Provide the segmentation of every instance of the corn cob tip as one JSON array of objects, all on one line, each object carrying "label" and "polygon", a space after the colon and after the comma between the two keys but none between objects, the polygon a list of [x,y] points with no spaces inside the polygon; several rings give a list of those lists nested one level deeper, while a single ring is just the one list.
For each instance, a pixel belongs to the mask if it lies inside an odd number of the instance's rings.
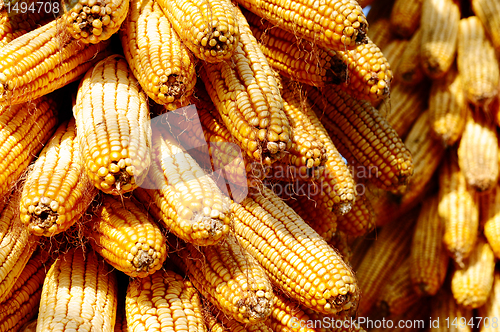
[{"label": "corn cob tip", "polygon": [[56,224],[59,217],[57,211],[59,207],[59,203],[46,197],[42,197],[39,202],[33,202],[34,204],[29,205],[27,211],[24,222],[30,224],[29,228],[32,228],[43,232],[51,227]]},{"label": "corn cob tip", "polygon": [[350,201],[346,201],[348,202],[342,202],[339,204],[335,204],[333,207],[333,211],[336,215],[341,216],[346,214],[351,211],[352,207],[352,202]]},{"label": "corn cob tip", "polygon": [[274,306],[274,295],[270,292],[265,292],[261,290],[255,292],[251,292],[246,297],[239,300],[236,304],[238,308],[239,312],[245,313],[243,315],[251,321],[262,321],[269,317]]}]

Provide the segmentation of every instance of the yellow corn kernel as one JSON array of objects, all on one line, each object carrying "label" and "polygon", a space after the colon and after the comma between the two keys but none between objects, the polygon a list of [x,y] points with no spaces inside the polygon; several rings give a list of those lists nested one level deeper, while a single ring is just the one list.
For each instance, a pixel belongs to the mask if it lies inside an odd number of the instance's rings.
[{"label": "yellow corn kernel", "polygon": [[[472,311],[457,304],[450,291],[448,285],[445,289],[443,286],[430,303],[431,310],[430,317],[432,317],[433,325],[429,330],[433,332],[446,332],[450,331],[457,332],[472,332],[471,326],[466,324],[461,324],[461,322],[469,322],[473,318]],[[452,326],[451,323],[449,326],[445,323],[454,321],[458,323],[458,324]]]},{"label": "yellow corn kernel", "polygon": [[20,209],[20,219],[28,228],[31,233],[40,236],[52,236],[68,229],[81,217],[97,193],[97,191],[88,178],[81,162],[80,149],[76,137],[75,121],[72,119],[61,124],[52,138],[42,151],[29,172],[23,187]]},{"label": "yellow corn kernel", "polygon": [[500,258],[500,191],[499,184],[496,184],[492,190],[480,196],[480,217],[481,225],[483,226],[484,234],[494,253],[496,258]]},{"label": "yellow corn kernel", "polygon": [[494,46],[498,50],[500,50],[500,3],[495,1],[481,0],[472,0],[471,2],[473,11],[481,21],[488,35]]},{"label": "yellow corn kernel", "polygon": [[125,59],[117,55],[113,55],[101,61],[88,71],[80,84],[73,113],[76,120],[77,136],[81,149],[82,161],[91,180],[95,186],[103,192],[116,195],[131,191],[142,183],[146,176],[150,163],[151,131],[149,119],[149,111],[146,97],[139,87],[129,68]]},{"label": "yellow corn kernel", "polygon": [[399,35],[405,38],[411,37],[420,25],[420,21],[422,9],[422,4],[424,0],[415,0],[411,1],[403,0],[395,0],[390,16],[391,25],[394,31]]},{"label": "yellow corn kernel", "polygon": [[395,71],[395,75],[399,82],[409,85],[415,85],[420,83],[424,79],[425,75],[422,67],[421,60],[421,45],[422,29],[418,28],[409,41],[406,45],[405,49],[402,54],[397,66],[394,71]]}]

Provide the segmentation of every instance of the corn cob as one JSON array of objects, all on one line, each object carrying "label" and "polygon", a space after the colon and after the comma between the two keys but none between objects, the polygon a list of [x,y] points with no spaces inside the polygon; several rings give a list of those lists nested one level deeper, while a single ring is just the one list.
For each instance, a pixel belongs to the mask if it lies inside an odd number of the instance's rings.
[{"label": "corn cob", "polygon": [[352,249],[348,242],[348,235],[341,231],[337,231],[334,235],[329,241],[328,239],[328,244],[338,252],[346,263],[350,264],[350,263],[353,253]]},{"label": "corn cob", "polygon": [[60,20],[54,20],[14,40],[0,50],[0,90],[0,105],[20,104],[32,100],[49,93],[77,79],[87,71],[101,57],[96,55],[107,46],[107,42],[90,46],[74,41],[61,30]]},{"label": "corn cob", "polygon": [[348,213],[344,215],[339,217],[337,221],[338,229],[343,232],[350,236],[356,237],[361,236],[367,234],[375,228],[375,222],[374,213],[370,203],[366,196],[358,195],[354,204],[352,208]]},{"label": "corn cob", "polygon": [[146,189],[140,188],[136,191],[136,197],[149,208],[156,219],[162,219],[167,228],[177,236],[186,241],[198,245],[212,245],[220,241],[229,233],[230,213],[229,199],[219,190],[213,179],[204,172],[188,153],[183,150],[167,132],[160,128],[161,124],[155,124],[153,138],[153,153],[158,159],[153,160],[149,174],[144,184]]},{"label": "corn cob", "polygon": [[497,184],[492,190],[485,194],[480,197],[480,211],[481,225],[483,226],[484,234],[491,248],[494,253],[496,258],[500,258],[500,191],[499,184]]},{"label": "corn cob", "polygon": [[47,273],[43,285],[37,324],[37,332],[59,329],[64,330],[68,329],[89,331],[112,332],[115,324],[117,302],[117,288],[116,275],[109,265],[99,258],[95,252],[91,250],[84,253],[82,247],[72,249],[58,257]]},{"label": "corn cob", "polygon": [[[375,44],[382,50],[385,56],[385,47],[396,38],[393,30],[391,28],[390,23],[390,19],[387,17],[382,17],[374,21],[370,21],[369,31],[368,32],[368,36],[372,41]],[[393,62],[388,61],[393,69]],[[374,10],[371,8],[370,12]],[[386,55],[387,60],[389,60],[387,57]]]},{"label": "corn cob", "polygon": [[61,124],[49,143],[44,149],[30,170],[23,188],[20,206],[20,219],[28,228],[30,232],[36,235],[50,236],[64,231],[70,227],[79,219],[93,199],[97,192],[85,173],[81,161],[79,145],[76,139],[76,133],[75,120],[71,120]]},{"label": "corn cob", "polygon": [[395,76],[401,83],[409,85],[415,85],[420,83],[424,79],[425,75],[422,67],[421,58],[421,45],[422,29],[418,28],[411,38],[407,44],[405,49],[402,54],[397,66],[395,69]]},{"label": "corn cob", "polygon": [[237,48],[240,36],[240,30],[236,8],[229,0],[189,1],[182,1],[176,0],[172,1],[160,0],[158,2],[164,13],[183,42],[194,54],[198,58],[211,63],[219,62],[228,60],[233,55]]},{"label": "corn cob", "polygon": [[445,76],[437,80],[433,80],[429,98],[429,120],[433,133],[442,140],[445,146],[452,146],[462,135],[465,125],[467,117],[467,108],[465,103],[463,91],[461,82],[461,78],[457,71],[456,66],[452,66],[445,75]]},{"label": "corn cob", "polygon": [[374,244],[376,239],[374,238],[363,237],[359,237],[355,239],[351,242],[352,253],[349,262],[352,267],[354,271],[357,271],[364,257],[367,253],[372,244]]},{"label": "corn cob", "polygon": [[481,21],[490,39],[496,50],[500,50],[500,4],[494,1],[480,0],[472,0],[471,2],[473,11]]},{"label": "corn cob", "polygon": [[275,299],[272,286],[265,272],[252,256],[241,248],[235,237],[231,235],[217,244],[212,246],[195,247],[188,243],[181,249],[177,251],[178,256],[173,258],[174,262],[183,268],[196,289],[225,315],[244,324],[251,324],[265,321],[270,315]]},{"label": "corn cob", "polygon": [[421,209],[415,228],[412,239],[410,256],[411,268],[410,275],[412,284],[416,294],[423,296],[432,296],[436,294],[444,282],[448,265],[449,258],[443,244],[444,225],[438,214],[439,197],[435,195],[423,201]]},{"label": "corn cob", "polygon": [[486,104],[497,96],[500,77],[500,72],[495,53],[495,49],[487,37],[480,20],[475,16],[461,19],[459,23],[459,29],[457,51],[457,58],[458,70],[462,79],[462,84],[466,99],[479,106]]},{"label": "corn cob", "polygon": [[[390,64],[392,69],[393,67],[396,71],[401,59],[404,52],[408,46],[409,40],[405,39],[397,39],[395,38],[390,41],[388,41],[386,45],[381,49],[385,57]],[[391,96],[393,89],[396,85],[392,84],[391,87]]]},{"label": "corn cob", "polygon": [[213,307],[207,308],[210,306],[204,303],[203,315],[206,327],[208,332],[273,332],[266,324],[268,322],[257,322],[250,324],[244,324],[227,316],[220,312],[217,308]]},{"label": "corn cob", "polygon": [[94,214],[94,218],[87,231],[87,235],[94,250],[98,253],[112,266],[130,276],[143,278],[161,268],[167,256],[166,241],[160,229],[147,214],[146,212],[136,206],[134,202],[129,199],[119,200],[110,196],[104,196],[98,209]]},{"label": "corn cob", "polygon": [[165,270],[161,270],[144,278],[139,278],[132,281],[128,286],[126,300],[126,312],[128,328],[130,332],[150,331],[155,328],[158,331],[175,331],[202,332],[206,330],[203,320],[200,296],[189,280],[184,278],[172,271]]},{"label": "corn cob", "polygon": [[37,315],[42,289],[43,281],[47,271],[53,260],[48,252],[43,250],[37,250],[30,259],[22,270],[21,274],[3,300],[0,304],[1,309],[0,312],[0,332],[21,330],[24,324]]},{"label": "corn cob", "polygon": [[26,323],[20,328],[19,332],[36,332],[37,320],[38,319],[34,318]]},{"label": "corn cob", "polygon": [[359,297],[357,285],[353,273],[333,249],[288,206],[268,189],[263,187],[260,192],[251,192],[241,204],[233,203],[232,208],[234,216],[234,231],[241,245],[255,257],[267,272],[270,279],[275,284],[290,297],[301,302],[304,306],[320,312],[336,314],[340,316],[351,315],[355,312]]},{"label": "corn cob", "polygon": [[499,175],[499,164],[498,141],[496,131],[496,126],[494,122],[490,120],[488,115],[484,114],[483,110],[474,110],[469,107],[464,131],[458,147],[458,162],[468,184],[475,189],[479,191],[486,191],[495,186],[498,181]]},{"label": "corn cob", "polygon": [[330,0],[320,4],[311,5],[309,2],[302,0],[295,0],[284,3],[279,3],[271,1],[241,0],[236,0],[239,4],[278,27],[293,33],[300,37],[313,42],[321,47],[336,50],[353,49],[358,45],[366,42],[366,32],[368,24],[361,8],[356,1],[350,0]]},{"label": "corn cob", "polygon": [[485,332],[497,329],[499,324],[500,304],[500,274],[497,270],[494,273],[494,279],[493,286],[488,298],[487,302],[482,306],[478,308],[478,316],[483,318],[480,324],[479,332]]},{"label": "corn cob", "polygon": [[451,256],[459,266],[463,266],[463,260],[467,258],[474,247],[478,233],[479,219],[478,195],[476,191],[468,186],[465,178],[459,167],[456,154],[456,150],[450,150],[448,154],[444,159],[439,172],[439,201],[438,211],[439,217],[443,219],[445,230],[443,240],[448,251]]},{"label": "corn cob", "polygon": [[407,181],[413,172],[412,159],[410,152],[405,148],[404,144],[392,128],[368,102],[356,100],[337,88],[332,88],[322,92],[313,87],[307,87],[310,100],[314,100],[316,104],[313,108],[319,117],[324,113],[323,123],[329,132],[336,129],[338,133],[342,133],[341,139],[357,159],[358,163],[369,169],[373,168],[376,174],[371,180],[384,189],[396,188]]},{"label": "corn cob", "polygon": [[444,76],[451,66],[455,58],[457,48],[457,44],[460,16],[460,7],[457,0],[423,0],[422,8],[421,25],[422,34],[421,51],[422,66],[426,74],[433,79],[437,79]]},{"label": "corn cob", "polygon": [[362,300],[358,309],[358,316],[365,317],[370,313],[375,304],[384,284],[394,270],[398,268],[410,252],[410,247],[411,237],[407,236],[411,233],[415,220],[415,216],[409,214],[404,219],[396,220],[389,225],[382,228],[378,234],[376,242],[368,249],[357,269],[358,284],[361,291],[364,295]]},{"label": "corn cob", "polygon": [[466,324],[472,319],[472,310],[464,308],[456,303],[449,289],[443,287],[436,295],[435,300],[431,301],[431,312],[430,317],[433,317],[429,331],[436,332],[472,332],[471,326]]},{"label": "corn cob", "polygon": [[396,33],[402,37],[407,38],[411,37],[420,25],[420,21],[422,9],[422,4],[424,0],[416,0],[412,1],[400,0],[396,0],[393,5],[390,17],[391,26]]},{"label": "corn cob", "polygon": [[150,163],[151,132],[149,120],[149,110],[145,95],[139,88],[124,58],[115,54],[101,61],[88,71],[80,84],[73,112],[76,120],[77,135],[86,171],[94,185],[103,192],[117,195],[134,189],[142,183],[147,173]]},{"label": "corn cob", "polygon": [[85,44],[95,44],[108,39],[119,30],[120,26],[127,16],[129,9],[130,1],[122,0],[65,0],[62,5],[65,12],[63,17],[67,30],[73,38],[78,40]]},{"label": "corn cob", "polygon": [[291,132],[290,125],[283,110],[283,104],[275,77],[267,61],[249,27],[242,13],[237,9],[240,34],[240,41],[231,61],[212,64],[207,63],[201,67],[199,73],[213,102],[230,132],[245,153],[256,161],[269,165],[277,159],[283,158],[283,153],[291,147]]},{"label": "corn cob", "polygon": [[[134,75],[150,98],[159,104],[164,104],[168,110],[173,110],[186,105],[189,97],[193,92],[196,81],[196,75],[192,56],[177,34],[157,3],[151,0],[146,2],[135,0],[131,2],[130,14],[123,24],[123,29],[120,30],[120,37],[125,56]],[[145,36],[149,38],[137,38],[137,36]]]}]

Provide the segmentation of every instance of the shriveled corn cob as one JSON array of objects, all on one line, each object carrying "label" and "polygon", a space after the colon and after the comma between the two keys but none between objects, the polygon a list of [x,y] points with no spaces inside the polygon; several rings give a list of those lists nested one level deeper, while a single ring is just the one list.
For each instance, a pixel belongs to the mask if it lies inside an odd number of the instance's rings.
[{"label": "shriveled corn cob", "polygon": [[229,233],[230,215],[230,205],[229,200],[219,189],[213,179],[205,173],[187,152],[183,150],[175,140],[166,132],[160,128],[161,124],[155,124],[154,128],[153,141],[153,152],[157,159],[153,160],[149,174],[144,184],[148,189],[139,188],[135,192],[138,199],[150,209],[154,217],[162,220],[169,230],[182,239],[197,245],[211,245],[220,241]]},{"label": "shriveled corn cob", "polygon": [[494,280],[492,288],[487,301],[484,305],[478,308],[478,316],[482,317],[482,321],[479,326],[480,326],[479,331],[484,332],[495,330],[495,324],[498,329],[500,310],[500,275],[499,271],[494,271]]},{"label": "shriveled corn cob", "polygon": [[410,85],[415,85],[420,83],[424,79],[425,75],[422,67],[421,60],[421,45],[422,29],[418,28],[411,38],[407,44],[405,49],[401,56],[397,66],[394,71],[396,79],[397,79],[402,83]]},{"label": "shriveled corn cob", "polygon": [[94,185],[103,192],[116,195],[133,190],[143,182],[150,164],[151,130],[149,120],[149,111],[146,96],[139,88],[136,80],[132,74],[125,59],[117,55],[112,55],[97,64],[87,72],[80,84],[73,112],[76,120],[77,134],[84,164],[87,172]]},{"label": "shriveled corn cob", "polygon": [[449,258],[443,244],[444,224],[438,215],[439,195],[433,195],[433,196],[424,200],[420,212],[413,234],[411,246],[410,261],[411,270],[410,272],[411,282],[416,293],[425,296],[434,296],[443,284],[446,274],[449,262]]},{"label": "shriveled corn cob", "polygon": [[446,156],[441,166],[439,173],[439,201],[438,211],[439,217],[443,219],[445,230],[443,240],[449,253],[455,261],[461,266],[463,266],[463,262],[469,255],[474,247],[477,238],[479,222],[479,208],[478,193],[467,185],[466,180],[458,165],[457,159],[456,150],[450,150]]},{"label": "shriveled corn cob", "polygon": [[275,300],[272,286],[264,270],[249,253],[244,250],[233,235],[229,235],[222,241],[212,246],[196,247],[188,243],[181,249],[176,251],[178,256],[173,258],[174,262],[183,268],[196,289],[225,315],[244,324],[251,324],[265,321],[271,313]]},{"label": "shriveled corn cob", "polygon": [[341,231],[336,231],[333,237],[329,240],[328,239],[328,244],[333,248],[339,252],[341,256],[344,261],[345,262],[349,264],[352,257],[353,253],[352,249],[348,242],[348,235]]},{"label": "shriveled corn cob", "polygon": [[161,331],[167,330],[176,331],[199,332],[207,331],[203,321],[201,301],[200,296],[189,280],[172,271],[166,270],[160,270],[144,278],[138,278],[130,282],[127,290],[126,303],[125,304],[128,328],[130,332],[150,331],[154,329]]},{"label": "shriveled corn cob", "polygon": [[88,227],[88,237],[94,250],[102,256],[110,265],[132,277],[145,277],[161,268],[167,256],[166,240],[159,228],[148,214],[137,206],[132,200],[125,198],[121,200],[107,195],[102,198],[101,204],[94,213],[93,220]]},{"label": "shriveled corn cob", "polygon": [[398,135],[385,119],[368,102],[355,100],[338,88],[331,88],[322,92],[312,87],[307,87],[308,97],[315,102],[314,109],[320,119],[323,115],[322,121],[328,131],[337,130],[337,133],[342,133],[341,140],[346,145],[356,158],[360,165],[367,167],[374,166],[375,175],[371,180],[382,188],[386,189],[395,188],[407,182],[413,171],[411,154],[406,148]]},{"label": "shriveled corn cob", "polygon": [[352,271],[332,248],[289,207],[278,197],[268,189],[264,187],[260,192],[252,192],[241,204],[233,203],[232,208],[234,216],[234,231],[241,245],[255,257],[267,272],[270,280],[289,296],[301,302],[304,306],[321,312],[336,314],[340,316],[351,315],[355,312],[359,297],[358,288]]},{"label": "shriveled corn cob", "polygon": [[499,175],[499,152],[498,141],[495,122],[490,119],[488,114],[484,114],[483,109],[475,110],[469,107],[464,131],[458,147],[458,162],[461,170],[465,177],[468,184],[473,188],[479,191],[486,191],[495,186],[498,181]]},{"label": "shriveled corn cob", "polygon": [[37,323],[37,332],[59,329],[64,330],[70,329],[94,332],[112,332],[115,324],[117,301],[117,284],[115,271],[92,250],[83,251],[82,247],[76,247],[59,256],[49,269],[44,280]]},{"label": "shriveled corn cob", "polygon": [[256,161],[269,165],[273,162],[283,157],[285,151],[291,147],[291,131],[289,122],[283,110],[283,103],[275,76],[250,29],[245,18],[237,8],[238,14],[238,21],[240,32],[240,41],[231,61],[212,64],[205,63],[199,73],[213,102],[230,132],[243,151]]},{"label": "shriveled corn cob", "polygon": [[422,4],[424,0],[415,0],[411,1],[403,0],[395,0],[390,16],[391,25],[394,31],[399,35],[405,38],[411,37],[420,25],[420,21],[422,9]]},{"label": "shriveled corn cob", "polygon": [[347,214],[340,216],[337,221],[338,227],[339,230],[350,236],[356,237],[361,236],[367,234],[375,228],[375,218],[374,214],[373,209],[367,197],[365,196],[358,195],[354,204],[351,210]]},{"label": "shriveled corn cob", "polygon": [[[449,287],[444,287],[435,295],[435,300],[431,301],[431,310],[430,317],[432,317],[433,323],[431,325],[429,330],[433,332],[472,332],[471,325],[465,324],[472,319],[472,310],[459,306],[455,301],[450,291]],[[445,324],[448,322],[456,322],[456,324]]]},{"label": "shriveled corn cob", "polygon": [[64,0],[63,5],[65,12],[63,17],[67,30],[73,38],[78,40],[85,44],[95,44],[108,39],[119,30],[120,26],[127,16],[130,5],[130,1],[124,0]]},{"label": "shriveled corn cob", "polygon": [[97,61],[102,57],[97,54],[109,44],[103,43],[89,46],[71,39],[63,30],[60,20],[54,20],[12,41],[0,49],[0,89],[0,105],[18,104],[30,101],[49,93],[77,79],[82,75]]},{"label": "shriveled corn cob", "polygon": [[66,230],[74,224],[83,214],[97,193],[97,191],[85,173],[81,160],[80,149],[76,137],[76,128],[74,118],[61,124],[49,143],[42,151],[29,172],[23,187],[20,209],[20,219],[28,228],[30,232],[36,235],[51,236]]},{"label": "shriveled corn cob", "polygon": [[498,183],[492,190],[485,194],[480,196],[480,216],[484,234],[496,258],[500,258],[500,188]]},{"label": "shriveled corn cob", "polygon": [[361,8],[355,0],[329,0],[322,4],[312,5],[308,2],[303,0],[294,0],[288,3],[279,3],[272,1],[242,0],[237,0],[238,3],[262,18],[283,29],[296,34],[301,37],[316,43],[321,47],[328,48],[335,50],[353,49],[360,44],[366,42],[366,32],[368,24]]},{"label": "shriveled corn cob", "polygon": [[460,8],[458,0],[423,0],[422,8],[421,25],[422,35],[421,40],[421,54],[422,66],[426,74],[433,79],[437,79],[444,76],[451,66],[455,58],[457,47],[458,34],[460,17]]},{"label": "shriveled corn cob", "polygon": [[49,268],[53,261],[49,252],[39,249],[33,255],[22,270],[21,274],[3,300],[0,304],[1,309],[0,312],[0,331],[4,332],[9,331],[17,331],[21,329],[24,324],[37,315],[42,289],[43,281]]},{"label": "shriveled corn cob", "polygon": [[228,0],[216,0],[198,1],[194,0],[184,1],[177,0],[171,1],[163,0],[159,0],[158,3],[175,30],[179,35],[183,42],[193,53],[198,58],[211,63],[225,61],[231,58],[238,45],[240,35],[239,20],[235,6]]},{"label": "shriveled corn cob", "polygon": [[437,80],[433,80],[429,98],[429,119],[431,128],[434,134],[442,140],[445,146],[452,146],[461,136],[465,127],[467,116],[467,108],[465,102],[462,85],[461,78],[457,71],[456,66],[452,66],[445,75],[445,76]]},{"label": "shriveled corn cob", "polygon": [[474,309],[479,307],[485,304],[492,288],[494,278],[495,258],[490,246],[482,236],[477,241],[476,245],[465,262],[463,268],[458,268],[454,271],[451,282],[451,289],[457,304],[461,305],[467,308]]},{"label": "shriveled corn cob", "polygon": [[497,96],[500,77],[500,71],[493,46],[487,37],[483,25],[477,16],[471,16],[470,17],[461,19],[459,23],[459,29],[457,51],[457,58],[458,70],[462,79],[462,84],[466,99],[475,104],[481,106],[490,101]]},{"label": "shriveled corn cob", "polygon": [[495,48],[500,51],[500,3],[495,1],[481,0],[472,0],[471,2],[473,11],[481,21],[482,24]]},{"label": "shriveled corn cob", "polygon": [[[196,75],[192,55],[183,43],[162,11],[158,3],[151,0],[145,1],[133,0],[131,4],[130,13],[123,24],[123,29],[120,30],[120,37],[125,56],[134,75],[150,98],[159,104],[163,104],[170,111],[186,105],[189,97],[193,92],[196,81]],[[136,38],[139,36],[146,36],[149,38]]]}]

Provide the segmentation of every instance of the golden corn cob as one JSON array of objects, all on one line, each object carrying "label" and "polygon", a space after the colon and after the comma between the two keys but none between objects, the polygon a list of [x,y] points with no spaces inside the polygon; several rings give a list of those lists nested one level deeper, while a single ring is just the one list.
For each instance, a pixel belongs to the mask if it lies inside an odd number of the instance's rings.
[{"label": "golden corn cob", "polygon": [[384,189],[396,188],[407,181],[413,172],[412,157],[397,134],[385,119],[368,102],[356,100],[337,88],[331,88],[322,92],[312,87],[307,87],[309,99],[315,101],[314,109],[319,117],[325,116],[321,119],[327,130],[331,131],[336,129],[338,133],[342,133],[341,139],[346,145],[356,158],[359,164],[367,168],[372,167],[376,174],[370,179]]},{"label": "golden corn cob", "polygon": [[254,0],[237,0],[236,2],[261,17],[269,21],[270,23],[290,32],[294,33],[300,37],[313,42],[321,47],[336,50],[353,49],[358,45],[366,42],[366,32],[368,24],[361,8],[355,0],[330,0],[323,3],[313,5],[305,0],[294,0],[288,3],[278,3],[270,1],[266,1],[262,2]]},{"label": "golden corn cob", "polygon": [[500,258],[500,191],[499,184],[496,184],[492,190],[480,196],[480,219],[484,234],[496,258]]},{"label": "golden corn cob", "polygon": [[41,295],[43,282],[47,271],[53,261],[49,252],[39,249],[33,255],[22,270],[21,274],[3,300],[0,304],[1,309],[0,312],[0,331],[17,331],[21,329],[24,324],[32,319],[37,313]]},{"label": "golden corn cob", "polygon": [[400,220],[396,220],[389,225],[381,229],[377,236],[377,240],[367,251],[357,269],[357,275],[359,287],[364,296],[358,309],[358,316],[365,317],[370,314],[385,283],[392,274],[405,259],[408,255],[410,251],[411,237],[407,236],[412,232],[415,216],[408,215],[409,218],[405,218]]},{"label": "golden corn cob", "polygon": [[99,258],[93,250],[83,251],[82,247],[76,247],[59,256],[49,269],[44,280],[37,323],[37,332],[60,329],[65,330],[73,329],[94,332],[112,332],[115,324],[117,302],[117,286],[116,275],[109,265]]},{"label": "golden corn cob", "polygon": [[471,326],[466,324],[472,319],[472,310],[464,308],[456,303],[450,291],[449,287],[444,287],[439,291],[435,297],[435,300],[431,301],[431,312],[430,317],[432,317],[429,331],[436,332],[472,332]]},{"label": "golden corn cob", "polygon": [[347,214],[340,216],[337,221],[338,229],[348,235],[354,237],[362,236],[368,233],[375,228],[375,219],[373,210],[371,205],[369,201],[366,196],[358,195],[354,204],[351,210]]},{"label": "golden corn cob", "polygon": [[465,103],[461,79],[455,66],[452,66],[445,75],[441,79],[433,80],[429,98],[429,119],[431,128],[434,134],[442,140],[445,146],[452,146],[461,136],[465,127],[467,116],[467,108]]},{"label": "golden corn cob", "polygon": [[488,114],[484,114],[483,109],[475,110],[469,107],[464,131],[458,147],[458,161],[460,168],[466,179],[468,185],[479,191],[486,191],[495,186],[498,181],[499,175],[499,163],[498,142],[495,122],[490,119]]},{"label": "golden corn cob", "polygon": [[252,256],[241,247],[233,235],[229,235],[226,239],[212,246],[196,247],[188,243],[182,249],[176,251],[178,256],[173,258],[174,262],[183,268],[196,289],[225,315],[244,324],[251,324],[265,321],[271,313],[275,300],[272,286],[265,272]]},{"label": "golden corn cob", "polygon": [[80,218],[98,192],[88,178],[81,163],[80,148],[77,141],[75,122],[73,118],[61,124],[49,143],[42,151],[40,155],[29,172],[23,188],[20,206],[20,219],[28,228],[30,232],[36,235],[51,236],[64,231],[70,227]]},{"label": "golden corn cob", "polygon": [[424,0],[415,0],[411,1],[403,0],[395,0],[390,16],[391,25],[394,31],[399,35],[405,38],[410,38],[420,25],[420,21],[422,9],[422,4]]},{"label": "golden corn cob", "polygon": [[[386,45],[381,49],[385,57],[390,64],[392,68],[397,71],[397,67],[398,67],[403,54],[405,51],[410,41],[406,39],[399,39],[395,38],[390,41],[388,41]],[[393,85],[397,86],[393,84],[391,87],[391,97],[392,95]]]},{"label": "golden corn cob", "polygon": [[117,55],[113,55],[101,61],[88,71],[80,84],[73,112],[76,120],[77,134],[84,164],[88,175],[95,186],[104,192],[115,195],[131,191],[142,183],[147,173],[150,163],[151,131],[149,120],[149,111],[146,97],[139,87],[129,68],[125,59]]},{"label": "golden corn cob", "polygon": [[[196,75],[192,55],[183,43],[162,11],[158,3],[151,0],[146,2],[135,0],[131,2],[130,12],[120,31],[120,37],[125,56],[133,73],[149,97],[159,104],[164,104],[168,110],[173,110],[186,105],[189,97],[193,92],[196,81]],[[148,38],[136,38],[139,36],[148,36]]]},{"label": "golden corn cob", "polygon": [[493,331],[497,329],[499,325],[500,303],[500,274],[497,270],[494,273],[494,280],[492,288],[487,301],[484,305],[478,308],[478,316],[483,318],[482,319],[479,325],[479,331],[482,332]]},{"label": "golden corn cob", "polygon": [[119,30],[120,26],[127,16],[129,9],[130,1],[122,0],[64,0],[63,5],[65,12],[63,19],[67,29],[73,38],[78,40],[85,44],[95,44],[108,39]]},{"label": "golden corn cob", "polygon": [[142,278],[153,273],[161,268],[167,256],[167,250],[166,241],[161,230],[147,213],[138,207],[132,200],[125,198],[121,200],[107,195],[102,198],[101,204],[94,213],[93,222],[88,226],[87,234],[93,249],[98,253],[111,265],[131,277],[138,277]]},{"label": "golden corn cob", "polygon": [[479,307],[485,304],[492,288],[494,278],[495,258],[490,246],[482,237],[479,237],[475,247],[470,254],[467,260],[465,260],[463,268],[456,268],[453,274],[451,282],[451,289],[457,304],[461,305],[467,308],[474,309]]},{"label": "golden corn cob", "polygon": [[439,172],[439,201],[438,211],[439,217],[443,219],[445,230],[443,240],[448,251],[457,264],[463,267],[463,260],[467,258],[474,247],[478,233],[479,219],[478,193],[467,185],[466,180],[458,165],[456,151],[451,149],[444,159]]},{"label": "golden corn cob", "polygon": [[458,70],[462,79],[462,84],[466,99],[475,104],[481,106],[490,101],[497,96],[500,77],[500,71],[493,46],[487,37],[483,25],[477,16],[471,16],[470,17],[461,19],[459,23],[459,29],[457,51],[457,58]]},{"label": "golden corn cob", "polygon": [[89,46],[73,40],[65,34],[60,20],[54,20],[14,40],[0,49],[0,89],[0,105],[18,104],[33,100],[51,92],[77,79],[87,71],[101,56],[95,56],[109,44],[103,43]]},{"label": "golden corn cob", "polygon": [[288,206],[278,197],[268,189],[263,187],[260,192],[252,192],[241,204],[233,203],[232,208],[234,216],[234,231],[241,245],[255,257],[267,272],[270,279],[275,284],[290,297],[299,301],[306,307],[322,312],[336,314],[340,316],[351,315],[355,312],[359,297],[358,289],[353,273],[334,250]]},{"label": "golden corn cob", "polygon": [[432,296],[436,294],[444,282],[448,266],[449,258],[443,244],[444,224],[438,215],[439,195],[433,195],[433,196],[424,200],[418,218],[412,238],[410,258],[411,266],[410,276],[413,287],[416,293],[422,296]]},{"label": "golden corn cob", "polygon": [[257,322],[250,324],[244,324],[236,320],[232,319],[221,312],[215,307],[208,305],[205,300],[204,306],[203,315],[206,327],[208,332],[273,332],[266,324],[267,322]]},{"label": "golden corn cob", "polygon": [[151,331],[153,328],[159,331],[176,331],[199,332],[207,331],[203,321],[201,301],[200,296],[189,280],[172,271],[166,270],[161,270],[144,278],[138,278],[130,282],[127,290],[126,303],[125,304],[128,328],[129,332]]},{"label": "golden corn cob", "polygon": [[341,231],[336,231],[333,237],[329,240],[328,239],[328,244],[338,252],[346,263],[350,264],[350,263],[353,253],[352,249],[348,242],[348,235]]},{"label": "golden corn cob", "polygon": [[421,22],[422,37],[421,48],[421,54],[422,66],[426,74],[433,79],[437,79],[444,76],[451,66],[455,58],[457,48],[457,44],[460,16],[460,8],[458,0],[423,0]]},{"label": "golden corn cob", "polygon": [[473,11],[481,21],[492,43],[497,50],[500,50],[500,5],[498,2],[485,0],[472,0],[471,2]]},{"label": "golden corn cob", "polygon": [[422,29],[418,28],[411,38],[407,44],[405,49],[402,54],[397,66],[394,71],[397,79],[402,83],[409,85],[415,85],[420,83],[424,79],[425,75],[422,67],[421,60],[421,45]]},{"label": "golden corn cob", "polygon": [[[385,48],[389,43],[395,39],[395,34],[393,30],[390,25],[390,19],[387,17],[382,17],[370,22],[369,30],[368,32],[368,36],[372,41],[375,44],[383,51],[384,55],[386,55]],[[388,61],[393,69],[393,62]],[[374,10],[371,8],[370,12]],[[380,0],[376,2],[381,2]],[[389,60],[387,56],[385,57]]]},{"label": "golden corn cob", "polygon": [[153,138],[153,152],[156,158],[152,163],[148,177],[144,184],[147,189],[139,188],[135,191],[137,198],[150,209],[155,219],[161,219],[170,231],[180,238],[196,245],[212,245],[220,241],[229,233],[230,215],[230,205],[229,200],[220,190],[212,178],[205,173],[186,151],[181,148],[174,138],[157,125],[155,124]]},{"label": "golden corn cob", "polygon": [[237,8],[238,14],[238,21],[240,32],[240,41],[231,61],[212,64],[205,63],[200,69],[199,73],[213,102],[230,132],[243,151],[256,161],[269,165],[276,160],[282,158],[284,153],[291,147],[291,131],[289,122],[283,110],[283,103],[276,80],[275,76],[250,29],[245,18]]},{"label": "golden corn cob", "polygon": [[193,53],[198,58],[211,63],[225,61],[229,59],[237,49],[240,36],[240,30],[236,8],[229,0],[209,0],[200,2],[195,0],[183,1],[176,0],[172,1],[163,0],[159,0],[158,3],[175,30],[179,35],[183,42]]}]

